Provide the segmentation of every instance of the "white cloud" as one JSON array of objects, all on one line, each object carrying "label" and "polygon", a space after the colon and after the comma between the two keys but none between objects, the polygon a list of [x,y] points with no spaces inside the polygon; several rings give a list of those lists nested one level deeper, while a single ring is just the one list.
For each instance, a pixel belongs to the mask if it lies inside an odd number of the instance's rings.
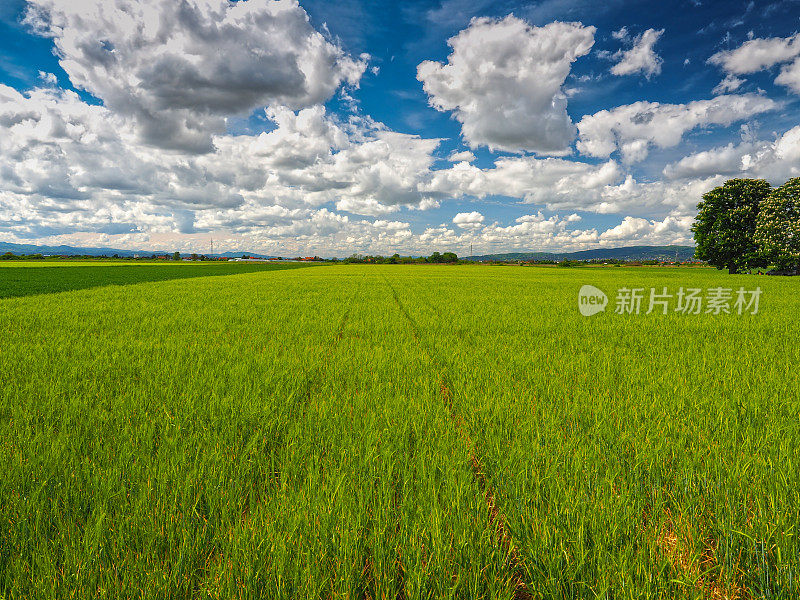
[{"label": "white cloud", "polygon": [[361,215],[378,216],[391,213],[399,210],[399,207],[386,205],[382,204],[373,198],[344,198],[336,202],[336,206],[337,210]]},{"label": "white cloud", "polygon": [[745,80],[734,75],[729,74],[716,86],[713,88],[712,93],[717,94],[723,94],[735,91],[741,87]]},{"label": "white cloud", "polygon": [[[648,29],[631,40],[632,46],[626,50],[620,50],[611,57],[619,62],[611,66],[610,73],[619,76],[632,75],[642,73],[647,78],[660,74],[663,61],[659,55],[654,51],[654,46],[663,34],[665,30]],[[628,33],[625,27],[612,34],[616,39],[628,40]]]},{"label": "white cloud", "polygon": [[423,211],[435,209],[440,207],[441,203],[437,200],[431,197],[423,197],[421,201],[416,205],[408,205],[409,210],[416,210]]},{"label": "white cloud", "polygon": [[723,95],[707,100],[692,101],[686,104],[662,104],[654,102],[638,102],[584,116],[578,124],[579,138],[577,148],[581,153],[596,157],[607,157],[618,150],[626,164],[640,161],[647,157],[651,147],[666,148],[678,145],[686,132],[699,127],[714,125],[728,126],[733,123],[776,108],[777,103],[766,97],[755,94]]},{"label": "white cloud", "polygon": [[731,144],[687,156],[676,162],[666,166],[663,173],[668,179],[703,177],[722,174],[727,176],[765,178],[774,185],[778,185],[790,178],[800,176],[800,125],[784,133],[773,141],[746,141],[737,145]]},{"label": "white cloud", "polygon": [[629,33],[627,27],[623,26],[618,30],[612,32],[612,38],[622,41],[627,41],[629,38]]},{"label": "white cloud", "polygon": [[446,227],[428,228],[419,238],[420,242],[433,247],[448,247],[458,250],[472,244],[475,254],[518,250],[565,251],[583,250],[592,247],[613,247],[643,244],[661,245],[676,244],[691,244],[693,239],[690,228],[694,218],[668,216],[661,220],[630,217],[623,218],[619,225],[600,231],[595,228],[583,229],[569,229],[574,220],[569,217],[561,219],[557,214],[547,217],[540,211],[535,214],[523,215],[507,226],[494,223],[467,230],[460,234]]},{"label": "white cloud", "polygon": [[479,228],[485,219],[484,215],[476,211],[466,213],[459,213],[453,218],[452,223],[463,229],[474,229]]},{"label": "white cloud", "polygon": [[57,78],[55,74],[47,72],[39,71],[38,74],[39,79],[46,85],[54,86],[58,84]]},{"label": "white cloud", "polygon": [[[434,248],[459,250],[459,244],[484,244],[487,249],[581,249],[593,244],[662,243],[685,239],[678,226],[691,216],[702,193],[721,182],[738,165],[750,165],[745,172],[786,178],[800,169],[800,127],[790,131],[771,143],[749,141],[722,156],[694,157],[677,164],[661,182],[638,182],[611,159],[599,164],[559,158],[504,157],[485,170],[464,161],[433,171],[438,141],[397,133],[367,119],[340,122],[318,106],[295,112],[283,108],[266,111],[277,128],[257,136],[214,136],[215,152],[204,155],[182,155],[140,144],[134,124],[103,107],[84,104],[76,94],[46,87],[24,94],[0,85],[0,237],[127,247],[196,250],[204,232],[215,232],[215,246],[296,254],[400,251],[425,253]],[[458,214],[451,224],[418,233],[383,216],[404,208],[425,210],[436,207],[446,198],[506,196],[567,213],[565,218],[537,214],[521,217],[511,225],[487,224],[481,212]],[[580,217],[572,211],[619,214],[640,220],[607,234],[592,229],[572,230]],[[374,223],[357,215],[379,218]]]},{"label": "white cloud", "polygon": [[471,162],[475,160],[475,156],[472,152],[468,151],[454,151],[449,155],[448,160],[451,162]]},{"label": "white cloud", "polygon": [[534,27],[511,15],[499,21],[487,18],[472,19],[469,27],[448,41],[452,51],[446,64],[426,60],[418,66],[417,75],[429,97],[430,104],[439,111],[454,111],[454,116],[462,125],[462,134],[471,148],[486,146],[491,149],[515,152],[530,151],[545,154],[565,153],[575,134],[575,129],[566,111],[566,100],[562,86],[575,59],[588,53],[594,42],[594,27],[585,27],[579,23],[554,22],[542,27]]},{"label": "white cloud", "polygon": [[603,190],[603,203],[597,207],[596,211],[611,214],[620,213],[651,218],[670,216],[682,218],[695,214],[697,204],[705,192],[724,182],[724,177],[717,175],[678,181],[669,181],[639,182],[629,174],[625,181],[617,186],[609,186]]},{"label": "white cloud", "polygon": [[[34,15],[54,38],[69,75],[105,94],[103,106],[86,104],[76,93],[59,89],[53,76],[41,74],[43,87],[22,93],[0,84],[0,239],[193,251],[213,232],[217,249],[249,249],[284,254],[460,251],[471,242],[486,249],[580,249],[589,246],[685,241],[697,199],[731,172],[784,179],[800,169],[800,127],[771,142],[752,140],[688,157],[666,168],[664,181],[639,182],[615,159],[596,161],[520,156],[498,158],[490,169],[475,166],[472,151],[453,152],[445,169],[436,157],[440,140],[398,133],[357,113],[346,118],[329,115],[320,103],[346,81],[357,82],[364,62],[346,57],[336,44],[310,29],[305,14],[293,1],[270,4],[249,0],[252,21],[234,18],[237,5],[208,0],[182,8],[141,1],[129,16],[118,3],[35,1]],[[448,64],[431,63],[445,98],[461,98],[453,110],[462,115],[465,134],[494,135],[490,120],[506,109],[527,143],[546,141],[565,150],[575,133],[558,95],[572,61],[591,47],[594,29],[561,22],[537,29],[511,17],[500,21],[478,20],[456,37]],[[247,45],[281,33],[253,28],[275,10],[288,12],[281,22],[300,28],[291,35],[315,48],[276,47],[293,55],[302,74],[307,51],[313,61],[328,55],[330,69],[273,95],[257,85],[251,96],[234,98],[238,73],[223,74],[224,57],[218,57],[200,84],[178,68],[186,89],[169,91],[170,83],[136,74],[172,54],[189,62],[196,30],[219,32],[228,27]],[[711,124],[728,124],[776,107],[772,101],[752,93],[678,105],[639,103],[584,117],[579,126],[581,151],[605,158],[618,150],[627,162],[647,154],[649,148],[676,145],[687,130]],[[508,197],[566,215],[536,213],[519,217],[509,224],[489,223],[485,210],[457,213],[449,222],[420,232],[398,217],[404,210],[431,210],[456,197],[483,198]],[[195,114],[196,140],[208,139],[207,153],[198,155],[192,142],[184,152],[167,149],[144,136],[147,110],[173,124]],[[216,129],[215,120],[265,104],[262,114],[274,123],[274,130],[258,135],[231,135]],[[576,211],[620,215],[620,224],[607,230],[574,229],[582,220]],[[85,29],[94,35],[107,30],[99,49],[92,38],[79,35],[81,20],[101,16],[110,22]],[[242,70],[260,66],[253,44],[242,53]],[[178,19],[159,42],[154,36],[166,13]],[[471,82],[469,74],[486,68],[486,75]],[[157,104],[173,92],[176,104]],[[521,113],[509,107],[519,99]],[[203,61],[208,48],[197,48]]]},{"label": "white cloud", "polygon": [[179,232],[225,228],[240,232],[267,226],[282,226],[294,220],[308,218],[307,210],[333,203],[341,210],[357,214],[376,215],[396,211],[401,205],[425,210],[436,205],[437,195],[422,187],[428,180],[439,140],[396,133],[366,119],[342,123],[328,116],[323,107],[317,106],[293,112],[285,108],[267,110],[267,115],[276,123],[276,130],[256,136],[214,136],[215,152],[202,155],[183,155],[140,144],[135,126],[104,107],[85,104],[75,93],[46,88],[23,94],[0,84],[0,231],[13,227],[19,234],[45,235],[52,231],[92,231],[96,233]]},{"label": "white cloud", "polygon": [[795,93],[800,94],[800,58],[796,58],[795,61],[784,66],[779,74],[775,79],[775,83],[789,88]]},{"label": "white cloud", "polygon": [[684,181],[640,182],[624,172],[614,160],[596,165],[590,163],[553,158],[518,157],[498,159],[493,168],[480,169],[472,165],[457,164],[448,169],[433,172],[429,189],[445,197],[459,197],[484,198],[488,196],[507,196],[520,199],[525,203],[541,205],[552,211],[583,211],[604,214],[626,214],[632,216],[659,218],[692,214],[702,194],[718,183],[719,176],[709,175]]},{"label": "white cloud", "polygon": [[800,34],[796,34],[785,38],[757,38],[749,40],[733,50],[723,51],[716,53],[709,58],[708,62],[722,68],[728,75],[723,82],[729,80],[731,76],[748,74],[758,72],[780,64],[784,65],[775,80],[776,84],[785,86],[794,92],[800,94]]},{"label": "white cloud", "polygon": [[725,72],[736,75],[743,75],[757,72],[778,64],[789,61],[800,54],[800,33],[786,38],[755,38],[744,43],[736,49],[718,52],[708,59],[708,63],[720,66]]},{"label": "white cloud", "polygon": [[103,0],[29,0],[26,21],[37,33],[52,38],[60,63],[74,85],[91,93],[117,114],[134,118],[140,138],[154,146],[197,152],[211,151],[211,134],[224,133],[226,116],[247,114],[255,108],[267,105],[281,105],[296,109],[312,106],[328,99],[342,83],[357,84],[367,65],[364,59],[350,59],[339,46],[312,28],[305,12],[294,0],[255,0],[233,3],[222,0],[204,0],[200,2],[166,2],[159,0],[144,0],[137,2],[107,2]]},{"label": "white cloud", "polygon": [[521,199],[527,203],[543,204],[553,211],[565,207],[591,206],[595,202],[600,201],[601,189],[620,180],[621,173],[617,164],[611,161],[598,165],[556,158],[515,157],[498,159],[492,169],[482,169],[461,162],[445,170],[434,171],[428,189],[445,196],[467,196],[481,198],[492,195],[508,196]]},{"label": "white cloud", "polygon": [[671,179],[708,176],[720,174],[725,175],[733,175],[741,172],[741,154],[742,148],[730,144],[724,147],[712,150],[695,153],[665,167],[662,174]]},{"label": "white cloud", "polygon": [[690,229],[694,219],[690,217],[667,217],[661,221],[630,217],[625,217],[619,225],[605,231],[599,235],[599,240],[602,246],[611,246],[640,244],[647,245],[678,245],[693,244],[693,236]]}]

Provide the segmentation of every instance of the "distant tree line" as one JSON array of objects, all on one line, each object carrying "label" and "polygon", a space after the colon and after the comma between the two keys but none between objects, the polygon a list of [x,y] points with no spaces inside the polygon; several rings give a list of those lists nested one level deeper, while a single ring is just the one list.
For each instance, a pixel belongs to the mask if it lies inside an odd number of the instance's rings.
[{"label": "distant tree line", "polygon": [[34,254],[25,254],[17,255],[10,252],[7,252],[0,256],[0,260],[44,260],[45,258],[42,254],[38,253]]},{"label": "distant tree line", "polygon": [[774,189],[767,181],[752,179],[732,179],[704,194],[698,206],[699,211],[692,229],[696,244],[696,257],[732,274],[773,266],[776,274],[797,274],[800,270],[800,178],[794,178]]},{"label": "distant tree line", "polygon": [[378,255],[370,255],[364,256],[355,254],[338,262],[346,264],[428,264],[455,264],[461,262],[456,254],[452,252],[445,252],[443,253],[435,252],[427,257],[421,257],[401,256],[396,253],[392,256],[386,257]]},{"label": "distant tree line", "polygon": [[92,260],[96,261],[107,260],[142,261],[179,261],[184,259],[195,261],[208,261],[229,260],[226,258],[210,257],[202,254],[193,253],[184,257],[178,252],[145,255],[145,254],[135,256],[114,254],[112,255],[103,254],[99,255],[94,254],[46,255],[40,253],[32,254],[15,254],[10,251],[0,255],[0,260]]}]

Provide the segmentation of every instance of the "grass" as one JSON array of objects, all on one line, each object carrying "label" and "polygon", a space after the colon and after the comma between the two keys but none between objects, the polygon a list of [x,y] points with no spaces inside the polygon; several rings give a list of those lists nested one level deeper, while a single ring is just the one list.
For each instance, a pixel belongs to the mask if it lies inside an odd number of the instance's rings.
[{"label": "grass", "polygon": [[[70,265],[66,263],[7,262],[0,264],[0,282],[0,298],[15,297],[59,292],[113,285],[126,285],[147,282],[276,270],[305,267],[309,265],[295,263],[260,263],[246,264],[232,263],[148,264],[126,263],[106,265],[89,262]],[[119,268],[123,265],[136,268]]]},{"label": "grass", "polygon": [[[798,280],[730,275],[708,269],[345,266],[154,281],[0,300],[0,598],[108,597],[377,598],[795,598],[799,594],[800,416]],[[613,315],[614,290],[621,287],[719,287],[762,287],[761,311],[755,315]],[[606,291],[612,304],[606,312],[585,319],[577,311],[577,290],[586,282]]]}]

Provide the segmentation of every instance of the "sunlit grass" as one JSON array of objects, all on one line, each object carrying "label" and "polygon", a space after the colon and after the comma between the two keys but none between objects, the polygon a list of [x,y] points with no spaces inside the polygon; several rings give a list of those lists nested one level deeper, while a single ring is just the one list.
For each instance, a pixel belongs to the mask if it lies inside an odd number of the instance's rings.
[{"label": "sunlit grass", "polygon": [[[0,300],[0,597],[512,598],[514,570],[501,546],[470,460],[478,456],[521,563],[527,588],[535,598],[763,598],[797,597],[800,415],[798,282],[793,279],[733,276],[707,269],[594,269],[391,266],[345,266],[139,283]],[[589,319],[578,315],[577,293],[582,284],[594,284],[612,297],[616,287],[762,287],[761,311],[756,315],[615,315],[612,308]]]}]

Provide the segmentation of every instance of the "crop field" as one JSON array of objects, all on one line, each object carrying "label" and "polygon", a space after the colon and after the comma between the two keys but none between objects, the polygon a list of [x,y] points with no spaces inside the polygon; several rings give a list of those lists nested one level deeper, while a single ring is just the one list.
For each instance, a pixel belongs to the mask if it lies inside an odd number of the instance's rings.
[{"label": "crop field", "polygon": [[[600,268],[350,265],[268,271],[233,265],[194,276],[116,280],[151,267],[96,267],[127,272],[97,277],[98,285],[64,285],[62,279],[86,277],[77,267],[60,267],[61,277],[26,284],[20,265],[0,268],[0,393],[0,596],[10,598],[456,598],[460,599],[585,598],[787,599],[800,597],[800,279],[733,275],[706,268]],[[761,289],[758,313],[647,313],[614,314],[618,289],[740,288]],[[585,283],[606,291],[607,310],[587,318],[578,312],[578,292]]]},{"label": "crop field", "polygon": [[96,262],[7,262],[0,263],[0,298],[59,292],[112,285],[126,285],[145,282],[243,273],[304,267],[309,266],[301,263],[253,263],[245,264],[224,262],[220,263],[132,263],[105,264]]}]

